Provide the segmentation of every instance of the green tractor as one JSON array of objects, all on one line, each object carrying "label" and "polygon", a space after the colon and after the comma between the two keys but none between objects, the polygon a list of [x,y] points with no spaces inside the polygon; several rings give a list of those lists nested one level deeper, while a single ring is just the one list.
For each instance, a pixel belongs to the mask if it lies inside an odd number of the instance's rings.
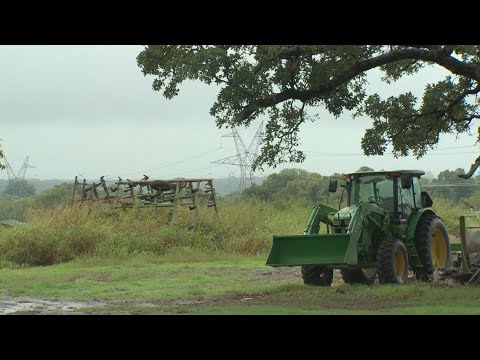
[{"label": "green tractor", "polygon": [[[300,266],[304,284],[330,286],[332,282],[334,269],[340,269],[344,281],[351,284],[356,283],[372,284],[377,277],[380,283],[391,283],[406,284],[410,270],[414,272],[418,280],[426,281],[437,269],[450,269],[451,255],[449,238],[445,225],[431,208],[433,202],[427,192],[421,190],[419,179],[425,172],[414,170],[360,172],[343,175],[341,187],[347,196],[347,206],[339,210],[318,203],[313,209],[303,235],[274,236],[272,247],[267,262],[269,266]],[[337,192],[338,180],[331,178],[329,192]],[[320,222],[326,223],[326,234],[319,234]]]}]

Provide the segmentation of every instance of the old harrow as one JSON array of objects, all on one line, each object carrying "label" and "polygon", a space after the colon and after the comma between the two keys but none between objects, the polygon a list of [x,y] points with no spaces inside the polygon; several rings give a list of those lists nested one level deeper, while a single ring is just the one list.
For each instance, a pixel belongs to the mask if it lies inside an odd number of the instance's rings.
[{"label": "old harrow", "polygon": [[212,178],[177,178],[166,180],[151,180],[146,175],[140,180],[134,180],[118,178],[116,182],[107,182],[103,176],[96,182],[89,182],[85,179],[80,182],[77,175],[74,181],[71,199],[71,205],[77,204],[82,205],[94,203],[106,203],[117,209],[142,208],[151,208],[154,215],[158,213],[159,209],[170,209],[171,221],[177,217],[178,207],[186,207],[191,210],[194,224],[198,216],[199,207],[205,206],[213,209],[218,213],[215,191]]}]

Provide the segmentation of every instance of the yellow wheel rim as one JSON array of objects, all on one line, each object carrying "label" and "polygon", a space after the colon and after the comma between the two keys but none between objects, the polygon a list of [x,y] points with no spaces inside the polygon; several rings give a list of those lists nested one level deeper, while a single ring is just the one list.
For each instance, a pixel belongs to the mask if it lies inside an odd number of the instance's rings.
[{"label": "yellow wheel rim", "polygon": [[402,281],[406,270],[405,265],[405,256],[403,252],[401,249],[397,249],[394,256],[393,263],[394,270],[395,276]]},{"label": "yellow wheel rim", "polygon": [[434,268],[438,269],[446,266],[447,258],[446,240],[443,234],[440,230],[434,230],[432,234],[431,245],[431,257]]}]

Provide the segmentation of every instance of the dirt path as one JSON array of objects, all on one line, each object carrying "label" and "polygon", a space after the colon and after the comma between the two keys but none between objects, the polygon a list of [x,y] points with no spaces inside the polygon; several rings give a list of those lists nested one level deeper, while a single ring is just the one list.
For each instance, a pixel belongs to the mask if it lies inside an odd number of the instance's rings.
[{"label": "dirt path", "polygon": [[104,306],[103,302],[77,302],[67,301],[69,302],[61,301],[49,300],[33,296],[0,296],[0,314],[36,314],[40,315],[49,314],[67,314],[75,312],[77,310],[90,307]]}]

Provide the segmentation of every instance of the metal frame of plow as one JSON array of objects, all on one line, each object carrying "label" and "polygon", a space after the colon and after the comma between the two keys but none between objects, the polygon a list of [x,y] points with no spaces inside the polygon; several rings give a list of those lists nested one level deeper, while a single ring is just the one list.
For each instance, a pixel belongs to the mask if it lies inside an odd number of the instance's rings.
[{"label": "metal frame of plow", "polygon": [[[460,243],[451,243],[450,246],[452,253],[456,254],[459,260],[460,266],[457,265],[453,271],[448,271],[444,276],[458,279],[466,285],[473,283],[479,284],[480,267],[477,260],[476,264],[472,264],[470,258],[470,253],[467,246],[467,240],[471,234],[470,230],[480,230],[480,226],[477,215],[463,215],[459,217],[460,227]],[[472,225],[470,219],[474,219],[475,225]]]},{"label": "metal frame of plow", "polygon": [[88,183],[85,178],[81,183],[75,176],[72,192],[71,207],[76,203],[80,204],[97,203],[106,203],[117,209],[140,208],[152,208],[153,215],[158,215],[158,208],[169,208],[171,216],[170,222],[176,219],[178,211],[178,206],[187,207],[192,211],[192,221],[194,226],[199,216],[199,208],[203,202],[202,199],[206,199],[206,206],[214,208],[216,215],[218,212],[215,190],[213,186],[213,179],[209,178],[177,178],[166,180],[150,180],[145,174],[142,180],[132,180],[119,178],[109,186],[105,180],[103,175],[98,182]]},{"label": "metal frame of plow", "polygon": [[[460,220],[461,245],[462,249],[462,269],[465,271],[471,271],[473,270],[472,266],[470,262],[469,255],[467,247],[467,239],[468,233],[467,235],[468,230],[474,229],[476,230],[480,229],[480,226],[477,225],[473,226],[470,223],[468,227],[466,219],[469,218],[476,219],[476,216],[470,215],[461,215],[459,220]],[[468,285],[476,279],[480,273],[480,268],[478,268],[466,283]]]}]

